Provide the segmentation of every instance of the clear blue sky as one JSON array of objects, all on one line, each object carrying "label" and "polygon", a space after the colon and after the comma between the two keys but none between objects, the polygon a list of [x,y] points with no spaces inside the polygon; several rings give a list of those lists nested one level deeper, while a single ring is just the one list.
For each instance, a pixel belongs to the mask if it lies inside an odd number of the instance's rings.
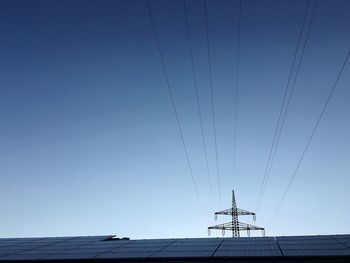
[{"label": "clear blue sky", "polygon": [[[198,237],[207,236],[207,227],[214,224],[213,211],[230,207],[233,169],[233,130],[237,20],[238,1],[208,1],[208,20],[211,45],[219,161],[221,176],[222,208],[219,204],[216,175],[203,1],[187,1],[200,97],[214,195],[210,194],[204,159],[187,43],[182,2],[152,0],[151,5],[182,126],[199,192],[199,203],[195,196],[159,59],[145,1],[0,1],[0,237],[114,234],[133,238]],[[350,46],[350,2],[346,0],[328,1],[319,0],[304,58],[264,199],[255,224],[267,227],[267,235],[350,233],[349,187],[350,183],[350,70],[347,66],[274,225],[268,228],[269,223],[326,99]],[[242,16],[237,135],[237,154],[236,199],[240,208],[251,210],[255,209],[267,159],[305,7],[305,1],[277,1],[243,1]],[[254,223],[250,218],[240,218],[243,222]]]}]

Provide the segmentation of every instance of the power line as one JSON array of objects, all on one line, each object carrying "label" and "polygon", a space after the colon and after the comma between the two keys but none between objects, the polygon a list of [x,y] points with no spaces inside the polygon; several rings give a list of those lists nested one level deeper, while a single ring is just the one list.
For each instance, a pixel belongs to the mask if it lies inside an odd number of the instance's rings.
[{"label": "power line", "polygon": [[[296,82],[300,68],[302,60],[310,34],[310,30],[312,25],[318,1],[316,0],[314,7],[312,11],[312,14],[309,26],[307,30],[306,40],[305,40],[303,44],[302,51],[297,67],[294,79],[293,80],[291,91],[288,100],[284,114],[284,115],[280,129],[277,137],[276,144],[272,157],[268,173],[269,174],[271,170],[276,153],[281,134],[283,129],[286,118],[289,108],[292,96],[293,96],[294,91]],[[266,188],[267,182],[267,180],[263,190],[263,196]]]},{"label": "power line", "polygon": [[236,70],[236,90],[235,95],[234,116],[234,132],[233,159],[233,190],[234,188],[235,184],[235,180],[236,160],[236,156],[237,126],[237,119],[238,101],[239,81],[239,69],[240,49],[241,28],[241,18],[242,0],[240,0],[239,2],[239,6],[238,27],[237,51]]},{"label": "power line", "polygon": [[180,123],[174,98],[172,89],[171,88],[168,76],[165,65],[164,59],[161,51],[160,44],[160,43],[155,25],[150,6],[149,0],[146,1],[149,15],[151,22],[154,35],[156,42],[157,47],[160,58],[163,71],[167,86],[172,104],[173,109],[177,124],[181,139],[186,158],[191,178],[194,188],[196,196],[199,202],[199,197],[197,187],[193,173],[193,172],[186,145],[185,142],[182,130]]},{"label": "power line", "polygon": [[205,140],[205,139],[202,116],[199,97],[199,93],[198,89],[196,73],[193,56],[192,43],[190,33],[189,21],[188,16],[186,4],[186,0],[183,0],[183,2],[185,18],[186,27],[188,42],[190,56],[192,71],[194,88],[195,90],[196,102],[200,123],[202,142],[205,159],[207,174],[211,193],[213,193],[210,175],[210,173],[208,161],[207,150]]},{"label": "power line", "polygon": [[280,202],[271,221],[270,226],[273,223],[282,205],[293,181],[296,175],[299,168],[312,140],[321,120],[323,117],[327,107],[336,87],[347,63],[349,59],[350,55],[350,51],[349,51],[343,63],[335,81],[331,90],[327,98],[320,114],[305,147],[302,153],[295,169],[284,192]]},{"label": "power line", "polygon": [[212,71],[212,67],[210,51],[209,31],[208,26],[208,19],[207,4],[207,0],[204,1],[205,15],[206,36],[207,38],[207,52],[209,68],[210,92],[211,94],[212,118],[213,122],[214,142],[215,146],[216,166],[217,176],[219,194],[219,198],[220,206],[221,206],[221,196],[220,175],[219,170],[218,151],[217,146],[216,125],[215,116],[214,99],[213,90]]},{"label": "power line", "polygon": [[302,24],[292,62],[283,98],[282,104],[280,110],[278,119],[274,134],[273,140],[271,145],[267,163],[265,169],[263,181],[261,185],[256,210],[260,208],[263,198],[268,181],[272,165],[275,158],[276,153],[280,137],[283,129],[287,114],[290,102],[293,94],[294,88],[301,64],[306,46],[307,42],[308,42],[310,29],[313,21],[315,11],[317,4],[317,0],[313,9],[311,19],[307,30],[307,34],[303,44],[301,56],[300,56],[293,82],[292,87],[289,93],[290,85],[295,67],[297,61],[297,57],[303,34],[305,30],[307,17],[309,10],[310,4],[310,0],[308,0],[306,8],[304,15]]}]

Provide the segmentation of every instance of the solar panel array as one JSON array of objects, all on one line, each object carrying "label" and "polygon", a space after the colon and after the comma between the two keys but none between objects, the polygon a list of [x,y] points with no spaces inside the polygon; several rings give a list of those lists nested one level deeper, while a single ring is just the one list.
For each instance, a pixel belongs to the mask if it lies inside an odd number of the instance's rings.
[{"label": "solar panel array", "polygon": [[350,256],[350,235],[324,235],[322,236],[298,236],[280,237],[276,237],[276,240],[282,251],[284,256]]},{"label": "solar panel array", "polygon": [[74,237],[34,238],[0,238],[0,261],[17,260],[71,260],[78,259],[82,260],[91,259],[145,259],[158,258],[162,259],[169,258],[212,258],[249,257],[278,257],[323,256],[350,256],[350,235],[331,235],[329,236],[300,236],[278,237],[224,238],[201,238],[179,239],[160,239],[138,240],[114,239],[110,236]]}]

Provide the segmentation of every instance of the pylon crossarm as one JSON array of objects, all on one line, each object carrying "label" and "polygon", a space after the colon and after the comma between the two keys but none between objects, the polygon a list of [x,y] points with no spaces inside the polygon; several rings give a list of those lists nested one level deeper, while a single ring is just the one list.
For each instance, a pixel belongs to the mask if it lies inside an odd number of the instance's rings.
[{"label": "pylon crossarm", "polygon": [[262,227],[260,227],[253,225],[239,222],[239,229],[242,230],[264,230],[264,228]]},{"label": "pylon crossarm", "polygon": [[251,215],[255,216],[255,213],[250,211],[245,210],[237,208],[238,215]]},{"label": "pylon crossarm", "polygon": [[[264,232],[264,228],[249,224],[239,222],[238,229],[239,231],[254,230],[263,230]],[[234,225],[230,222],[228,223],[220,224],[208,227],[208,230],[213,229],[226,230],[230,230],[234,229]]]},{"label": "pylon crossarm", "polygon": [[228,230],[232,230],[232,224],[231,222],[229,223],[220,224],[208,227],[208,229],[217,229],[221,230],[225,229]]},{"label": "pylon crossarm", "polygon": [[[215,212],[215,215],[230,215],[234,214],[233,210],[231,207],[230,209],[226,209],[221,211]],[[238,216],[243,215],[251,215],[255,216],[255,213],[253,212],[248,211],[241,209],[237,208],[237,214]]]}]

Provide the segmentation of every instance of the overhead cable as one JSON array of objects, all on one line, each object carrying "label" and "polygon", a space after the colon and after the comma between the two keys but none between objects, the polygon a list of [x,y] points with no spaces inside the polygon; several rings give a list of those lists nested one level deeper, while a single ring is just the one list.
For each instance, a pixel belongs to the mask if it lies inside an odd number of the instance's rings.
[{"label": "overhead cable", "polygon": [[241,31],[241,20],[242,0],[240,0],[239,3],[238,27],[237,42],[237,51],[236,68],[236,72],[235,87],[236,85],[235,93],[234,114],[234,133],[233,154],[233,190],[235,187],[236,167],[236,157],[237,137],[237,122],[238,106],[238,102],[239,82],[239,71],[240,51]]},{"label": "overhead cable", "polygon": [[336,79],[328,96],[324,104],[310,136],[302,153],[299,159],[296,167],[292,175],[284,192],[277,208],[274,214],[270,224],[271,226],[274,221],[279,211],[293,182],[299,168],[309,147],[312,140],[319,125],[321,120],[323,117],[328,105],[337,86],[340,78],[344,71],[345,67],[349,61],[350,53],[350,51],[349,51],[341,67]]},{"label": "overhead cable", "polygon": [[192,182],[195,192],[196,196],[199,202],[199,197],[196,182],[193,173],[192,167],[189,156],[186,144],[184,138],[179,118],[172,89],[171,88],[167,72],[163,55],[161,50],[160,43],[155,24],[152,14],[150,6],[149,0],[146,0],[148,13],[150,18],[154,35],[156,42],[157,49],[159,54],[163,71],[166,83],[170,97],[174,114],[176,119],[177,124],[183,147],[185,154],[189,170]]},{"label": "overhead cable", "polygon": [[[293,57],[293,59],[288,78],[281,107],[280,110],[278,119],[274,134],[273,141],[270,150],[267,164],[266,164],[263,181],[261,186],[258,200],[257,205],[257,211],[261,206],[261,205],[273,164],[276,154],[281,134],[284,126],[288,111],[292,96],[293,96],[295,84],[298,77],[299,72],[302,60],[304,55],[305,49],[309,39],[310,31],[313,21],[317,4],[317,0],[316,1],[313,7],[310,21],[307,26],[307,16],[309,12],[310,4],[311,0],[308,0],[303,20],[301,29],[299,35],[296,48]],[[306,29],[306,36],[303,43],[302,48],[301,54],[298,60],[298,55],[301,43],[302,37],[304,33]]]},{"label": "overhead cable", "polygon": [[197,78],[194,61],[193,54],[192,44],[190,30],[188,15],[186,4],[186,0],[183,0],[183,3],[185,18],[186,29],[188,42],[189,51],[191,63],[192,73],[196,99],[196,103],[200,124],[201,132],[202,144],[204,153],[206,168],[208,178],[209,186],[211,193],[213,193],[210,174],[208,159],[207,150],[204,131],[202,114],[200,105],[199,92],[197,82]]},{"label": "overhead cable", "polygon": [[207,4],[207,0],[204,1],[205,17],[205,22],[207,45],[207,51],[208,61],[209,71],[210,91],[211,98],[212,114],[213,127],[214,141],[215,151],[216,165],[217,179],[218,185],[219,199],[220,207],[222,202],[221,199],[221,195],[220,174],[219,168],[218,151],[217,143],[216,124],[215,115],[214,98],[213,91],[212,70],[212,66],[210,50],[209,32],[208,25],[208,15]]}]

